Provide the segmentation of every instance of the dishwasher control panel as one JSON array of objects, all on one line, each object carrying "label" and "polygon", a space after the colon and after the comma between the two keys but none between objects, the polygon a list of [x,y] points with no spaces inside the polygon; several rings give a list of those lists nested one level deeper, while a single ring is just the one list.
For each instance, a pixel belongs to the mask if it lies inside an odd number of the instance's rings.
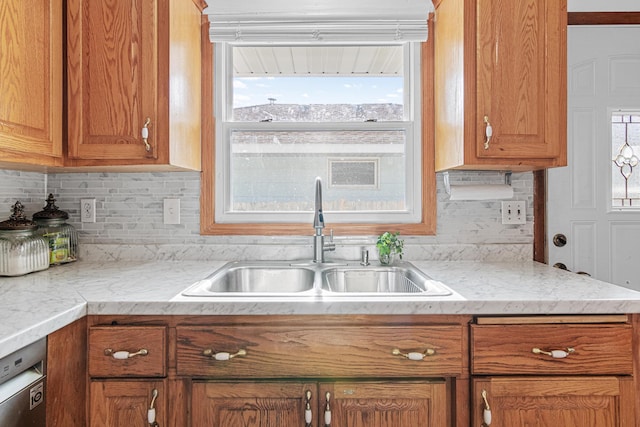
[{"label": "dishwasher control panel", "polygon": [[44,366],[46,359],[46,338],[44,338],[14,352],[0,360],[0,385],[29,369],[33,368],[44,374]]}]

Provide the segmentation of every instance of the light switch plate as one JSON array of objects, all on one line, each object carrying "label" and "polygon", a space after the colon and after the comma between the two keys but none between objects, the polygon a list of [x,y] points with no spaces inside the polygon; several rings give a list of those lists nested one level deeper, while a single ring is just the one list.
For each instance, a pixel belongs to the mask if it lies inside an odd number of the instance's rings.
[{"label": "light switch plate", "polygon": [[180,224],[180,199],[164,199],[164,224]]},{"label": "light switch plate", "polygon": [[526,201],[502,201],[502,224],[515,224],[517,225],[526,224]]}]

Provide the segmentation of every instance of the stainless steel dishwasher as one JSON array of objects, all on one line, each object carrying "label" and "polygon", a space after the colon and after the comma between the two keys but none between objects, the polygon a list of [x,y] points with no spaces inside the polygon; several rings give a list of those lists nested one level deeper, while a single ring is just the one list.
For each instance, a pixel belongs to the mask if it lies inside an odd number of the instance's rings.
[{"label": "stainless steel dishwasher", "polygon": [[46,364],[46,337],[0,359],[0,427],[46,427],[45,394]]}]

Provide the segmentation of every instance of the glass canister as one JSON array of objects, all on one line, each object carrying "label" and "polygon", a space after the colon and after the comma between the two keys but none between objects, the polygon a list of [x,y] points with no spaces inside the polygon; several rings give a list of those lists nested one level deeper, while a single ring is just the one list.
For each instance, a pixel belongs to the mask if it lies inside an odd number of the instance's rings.
[{"label": "glass canister", "polygon": [[49,249],[47,240],[41,236],[37,234],[37,224],[27,219],[24,214],[24,207],[18,200],[12,207],[12,214],[9,220],[0,222],[0,276],[18,276],[33,272],[47,269],[49,266]]},{"label": "glass canister", "polygon": [[77,260],[78,242],[77,233],[74,227],[66,223],[69,216],[67,212],[61,211],[55,204],[56,199],[54,199],[53,194],[49,194],[46,205],[43,210],[38,212],[33,215],[33,219],[38,226],[38,233],[48,240],[49,252],[49,261],[51,265],[66,263]]}]

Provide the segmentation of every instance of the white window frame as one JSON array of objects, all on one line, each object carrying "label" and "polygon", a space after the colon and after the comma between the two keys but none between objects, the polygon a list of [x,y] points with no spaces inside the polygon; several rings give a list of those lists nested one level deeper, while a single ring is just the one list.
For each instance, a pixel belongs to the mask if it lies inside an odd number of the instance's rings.
[{"label": "white window frame", "polygon": [[[214,43],[214,73],[215,95],[214,114],[216,118],[215,141],[215,223],[303,223],[308,221],[313,212],[309,211],[283,212],[234,212],[229,209],[231,203],[230,148],[230,139],[233,131],[340,131],[374,130],[387,131],[401,130],[405,132],[405,181],[406,211],[362,211],[348,212],[324,211],[333,223],[420,223],[422,219],[422,147],[421,44],[417,42],[396,43],[404,47],[404,67],[405,73],[403,94],[405,108],[404,121],[312,123],[278,122],[232,122],[232,110],[233,76],[231,54],[234,43]],[[345,155],[353,154],[361,145],[353,147],[345,146]],[[310,195],[313,191],[314,183],[309,183]]]}]

